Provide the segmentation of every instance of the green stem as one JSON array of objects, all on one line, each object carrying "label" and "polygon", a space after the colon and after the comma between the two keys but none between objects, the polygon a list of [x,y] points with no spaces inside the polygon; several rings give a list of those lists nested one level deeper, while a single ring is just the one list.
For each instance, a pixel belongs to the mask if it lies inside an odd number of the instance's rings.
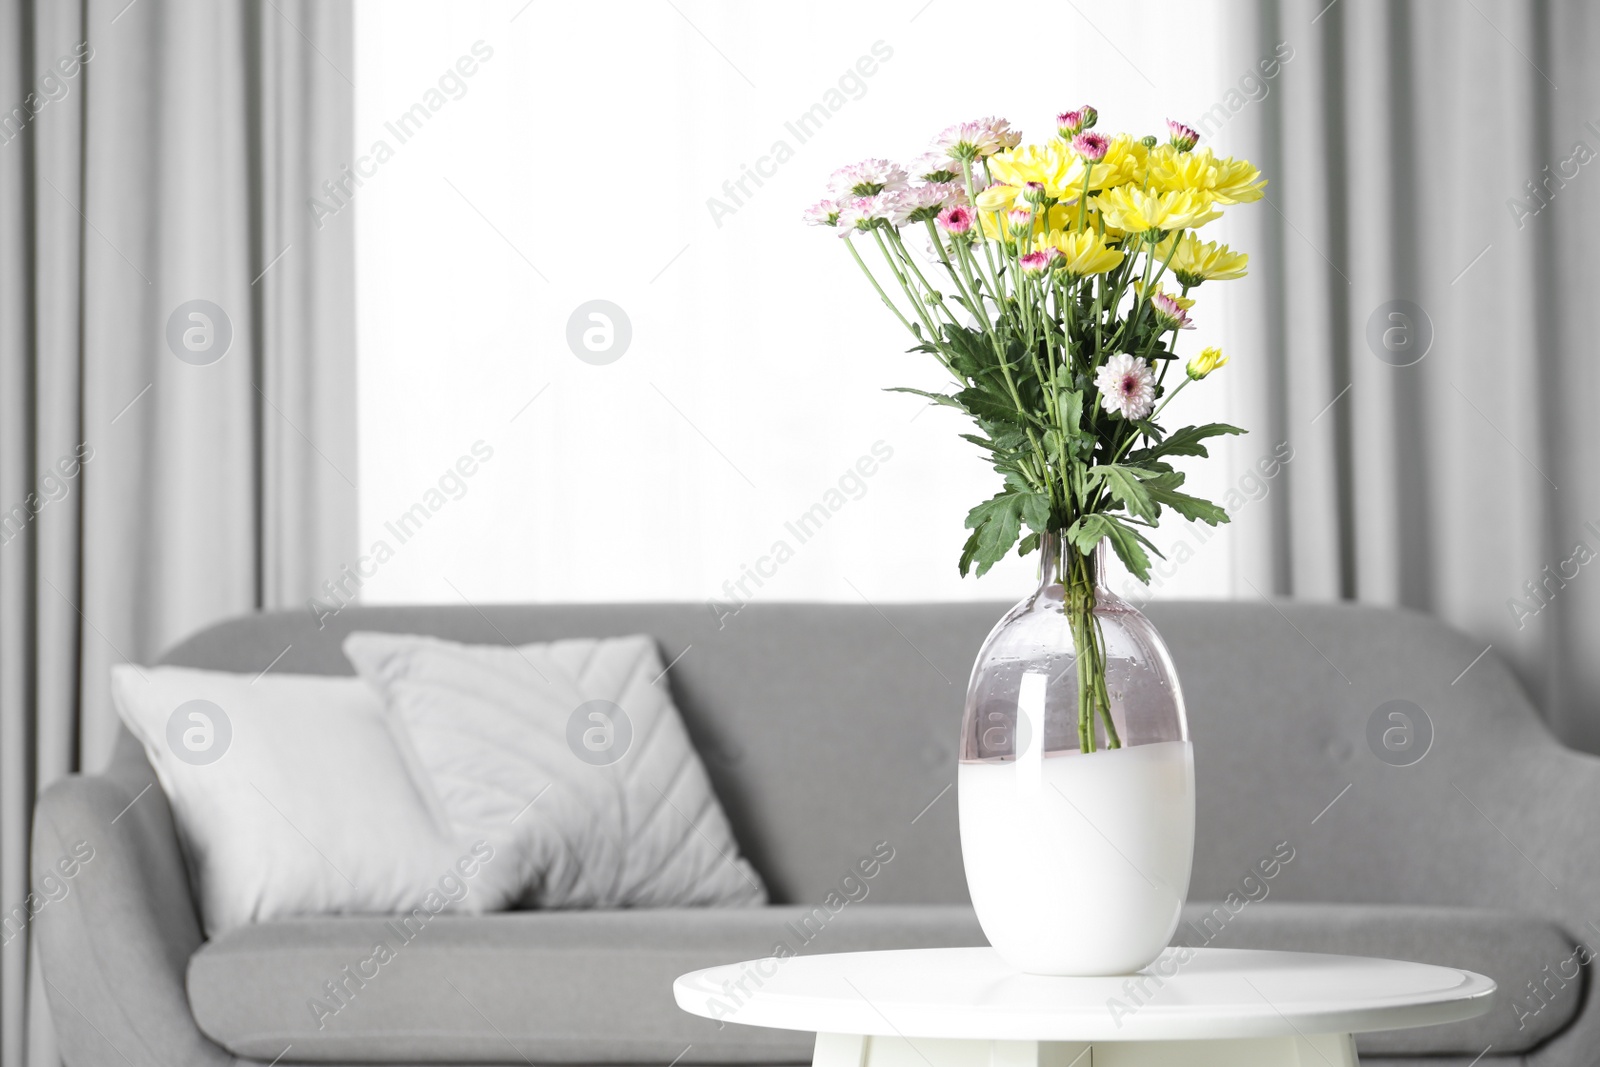
[{"label": "green stem", "polygon": [[[1125,331],[1131,337],[1142,319],[1145,306],[1150,304],[1154,286],[1164,274],[1178,247],[1178,240],[1174,238],[1171,250],[1152,279],[1150,275],[1151,268],[1155,263],[1155,248],[1159,241],[1147,242],[1145,274],[1140,287],[1140,299],[1136,302],[1124,326],[1123,331],[1119,331],[1119,340]],[[1176,236],[1181,238],[1181,231],[1176,231]]]},{"label": "green stem", "polygon": [[1123,747],[1111,711],[1111,702],[1106,678],[1107,654],[1103,628],[1095,611],[1098,562],[1094,556],[1071,550],[1062,535],[1059,540],[1063,553],[1070,555],[1070,564],[1063,560],[1062,574],[1068,619],[1075,646],[1078,689],[1078,729],[1081,752],[1090,753],[1097,748],[1096,721],[1103,729],[1107,750]]},{"label": "green stem", "polygon": [[[999,313],[1002,318],[1013,317],[998,281],[998,274],[992,252],[983,234],[982,210],[977,207],[970,160],[962,160],[963,176],[977,231],[977,240],[983,244],[984,260],[989,269],[987,278]],[[1004,235],[1002,230],[1001,239],[1003,248]],[[983,273],[980,265],[979,274]]]},{"label": "green stem", "polygon": [[983,302],[982,283],[980,278],[975,277],[974,272],[977,268],[976,260],[971,254],[968,243],[962,242],[955,245],[957,260],[969,288],[975,293],[977,298],[971,310],[976,318],[981,324],[999,358],[1003,358],[1003,347],[995,327]]},{"label": "green stem", "polygon": [[889,308],[913,336],[917,335],[910,322],[888,296],[874,275],[862,259],[854,246],[854,237],[845,237],[843,240],[857,264],[870,281],[885,305]]},{"label": "green stem", "polygon": [[1092,634],[1095,645],[1095,661],[1093,665],[1093,672],[1096,689],[1096,699],[1102,719],[1107,741],[1107,749],[1113,749],[1122,747],[1111,712],[1111,703],[1107,685],[1107,658],[1103,628],[1098,616],[1092,616]]},{"label": "green stem", "polygon": [[925,302],[914,293],[906,276],[900,268],[893,253],[883,237],[881,229],[875,227],[872,232],[882,254],[916,312],[918,318],[928,331],[929,336],[925,339],[936,348],[940,338],[940,332],[929,314]]},{"label": "green stem", "polygon": [[950,279],[961,293],[970,310],[978,307],[981,303],[971,291],[958,273],[949,256],[940,237],[934,220],[928,218],[924,223],[935,250]]}]

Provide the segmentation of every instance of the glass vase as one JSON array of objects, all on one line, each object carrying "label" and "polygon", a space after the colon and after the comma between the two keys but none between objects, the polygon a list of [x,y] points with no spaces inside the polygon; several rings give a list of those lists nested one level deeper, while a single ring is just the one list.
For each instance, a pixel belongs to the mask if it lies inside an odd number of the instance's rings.
[{"label": "glass vase", "polygon": [[985,934],[1004,960],[1022,972],[1051,975],[1114,975],[1133,973],[1156,958],[1175,932],[1192,871],[1195,817],[1193,760],[1181,690],[1166,647],[1148,618],[1105,587],[1106,544],[1084,556],[1055,533],[1043,536],[1040,586],[1001,619],[980,649],[969,684],[959,748],[958,788],[961,843],[970,896]]}]

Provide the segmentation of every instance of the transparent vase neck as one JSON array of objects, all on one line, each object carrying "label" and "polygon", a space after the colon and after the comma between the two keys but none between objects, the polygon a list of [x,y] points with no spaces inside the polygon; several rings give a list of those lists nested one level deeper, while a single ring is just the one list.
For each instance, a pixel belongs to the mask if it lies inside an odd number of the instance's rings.
[{"label": "transparent vase neck", "polygon": [[1075,586],[1087,586],[1098,591],[1105,591],[1108,557],[1108,541],[1102,538],[1091,555],[1084,557],[1059,532],[1053,531],[1041,536],[1040,592],[1054,585]]}]

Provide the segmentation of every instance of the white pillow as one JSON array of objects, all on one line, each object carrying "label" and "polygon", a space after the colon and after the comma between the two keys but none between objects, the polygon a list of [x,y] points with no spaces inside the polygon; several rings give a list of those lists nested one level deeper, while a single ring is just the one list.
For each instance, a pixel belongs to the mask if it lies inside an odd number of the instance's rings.
[{"label": "white pillow", "polygon": [[733,835],[666,688],[654,641],[647,636],[567,640],[514,647],[464,645],[421,636],[354,632],[343,648],[359,672],[384,694],[386,709],[401,720],[448,819],[458,832],[508,846],[523,862],[527,905],[549,908],[760,904],[767,898],[759,877],[739,854]]},{"label": "white pillow", "polygon": [[458,836],[435,818],[425,785],[407,766],[376,694],[359,678],[268,674],[256,677],[193,668],[113,666],[110,688],[118,714],[144,748],[172,808],[209,938],[242,924],[293,915],[339,912],[398,913],[421,909],[420,921],[442,911],[477,912],[506,906],[516,882],[514,864],[486,842]]}]

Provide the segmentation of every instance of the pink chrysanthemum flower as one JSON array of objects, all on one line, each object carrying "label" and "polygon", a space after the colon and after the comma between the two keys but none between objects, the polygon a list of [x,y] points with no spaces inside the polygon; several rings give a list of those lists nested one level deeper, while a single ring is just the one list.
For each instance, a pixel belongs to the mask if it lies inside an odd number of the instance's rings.
[{"label": "pink chrysanthemum flower", "polygon": [[1061,258],[1061,251],[1054,247],[1047,247],[1040,250],[1027,253],[1020,257],[1019,263],[1024,271],[1028,273],[1040,273],[1049,269]]},{"label": "pink chrysanthemum flower", "polygon": [[1097,123],[1098,119],[1098,114],[1097,109],[1090,105],[1084,105],[1079,110],[1082,117],[1083,129],[1087,130],[1094,127]]},{"label": "pink chrysanthemum flower", "polygon": [[1029,181],[1024,184],[1024,197],[1029,203],[1036,204],[1042,203],[1045,198],[1046,187],[1042,182],[1034,181]]},{"label": "pink chrysanthemum flower", "polygon": [[919,156],[906,168],[913,177],[929,183],[942,183],[959,181],[962,177],[961,169],[946,152],[928,151]]},{"label": "pink chrysanthemum flower", "polygon": [[817,202],[806,208],[802,217],[804,222],[809,225],[826,226],[832,227],[838,225],[840,206],[836,200],[825,199]]},{"label": "pink chrysanthemum flower", "polygon": [[1188,151],[1194,148],[1198,143],[1200,136],[1197,131],[1183,123],[1168,119],[1167,124],[1170,135],[1170,143],[1180,151]]},{"label": "pink chrysanthemum flower", "polygon": [[906,188],[908,176],[906,170],[900,165],[888,160],[879,158],[871,158],[839,168],[831,175],[828,184],[828,190],[834,197],[869,197],[885,192],[893,192]]},{"label": "pink chrysanthemum flower", "polygon": [[1120,414],[1124,419],[1135,420],[1145,418],[1153,410],[1155,398],[1153,369],[1150,364],[1127,353],[1120,353],[1111,357],[1096,373],[1095,383],[1101,394],[1101,402],[1105,412]]},{"label": "pink chrysanthemum flower", "polygon": [[1102,135],[1089,132],[1079,134],[1072,139],[1071,146],[1082,158],[1091,163],[1096,163],[1104,159],[1109,147],[1109,141]]},{"label": "pink chrysanthemum flower", "polygon": [[1181,329],[1194,329],[1186,311],[1176,298],[1164,292],[1156,292],[1151,299],[1152,307],[1159,318],[1169,327],[1176,326]]},{"label": "pink chrysanthemum flower", "polygon": [[944,209],[937,217],[937,224],[950,234],[958,236],[967,234],[971,229],[974,221],[973,214],[970,208],[964,205],[956,205]]},{"label": "pink chrysanthemum flower", "polygon": [[1081,110],[1073,110],[1060,113],[1056,116],[1057,130],[1059,136],[1069,141],[1084,129],[1083,115]]}]

